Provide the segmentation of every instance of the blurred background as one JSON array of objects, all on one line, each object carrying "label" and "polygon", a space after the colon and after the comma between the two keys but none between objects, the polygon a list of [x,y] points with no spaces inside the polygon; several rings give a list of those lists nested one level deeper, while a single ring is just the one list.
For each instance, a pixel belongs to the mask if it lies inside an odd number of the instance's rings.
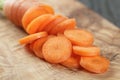
[{"label": "blurred background", "polygon": [[78,0],[80,1],[87,6],[96,12],[110,21],[114,24],[118,26],[120,29],[120,0]]}]

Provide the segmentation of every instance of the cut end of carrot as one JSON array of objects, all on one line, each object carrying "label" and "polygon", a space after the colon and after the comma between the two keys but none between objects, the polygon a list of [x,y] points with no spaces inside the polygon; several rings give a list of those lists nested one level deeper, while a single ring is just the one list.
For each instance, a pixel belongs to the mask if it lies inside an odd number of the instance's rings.
[{"label": "cut end of carrot", "polygon": [[95,56],[93,57],[81,57],[80,64],[83,68],[91,72],[96,73],[103,73],[107,71],[110,64],[109,60],[106,59],[106,58],[99,56]]}]

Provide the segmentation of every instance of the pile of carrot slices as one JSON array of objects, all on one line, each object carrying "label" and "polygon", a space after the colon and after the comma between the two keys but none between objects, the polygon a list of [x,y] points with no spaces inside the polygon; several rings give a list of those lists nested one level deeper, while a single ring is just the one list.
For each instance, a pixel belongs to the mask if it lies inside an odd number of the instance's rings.
[{"label": "pile of carrot slices", "polygon": [[55,14],[53,9],[51,6],[44,4],[40,3],[39,4],[37,0],[17,0],[19,1],[14,0],[8,1],[10,0],[6,0],[4,8],[4,11],[6,15],[15,25],[20,26],[29,34],[28,36],[23,38],[19,40],[20,44],[30,45],[29,46],[29,48],[34,52],[36,56],[47,61],[47,62],[56,64],[60,64],[66,67],[71,68],[80,69],[81,67],[86,70],[95,73],[103,73],[107,71],[110,63],[109,60],[104,57],[100,55],[100,48],[96,46],[93,45],[94,39],[93,35],[89,32],[85,30],[77,28],[75,19],[70,19],[67,17],[63,16],[59,14]]}]

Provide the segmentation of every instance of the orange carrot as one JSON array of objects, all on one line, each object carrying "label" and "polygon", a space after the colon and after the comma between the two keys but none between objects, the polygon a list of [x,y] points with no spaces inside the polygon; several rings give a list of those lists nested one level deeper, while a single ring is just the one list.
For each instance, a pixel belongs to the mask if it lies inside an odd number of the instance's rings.
[{"label": "orange carrot", "polygon": [[106,58],[99,56],[96,56],[92,57],[81,57],[80,64],[83,68],[91,72],[96,73],[102,73],[106,72],[108,68],[110,63],[109,60],[106,59]]},{"label": "orange carrot", "polygon": [[47,24],[46,28],[44,30],[48,32],[50,34],[51,34],[51,30],[55,27],[56,27],[56,25],[62,22],[68,18],[60,15],[55,15],[55,18],[51,23]]},{"label": "orange carrot", "polygon": [[38,17],[31,22],[28,26],[26,31],[30,34],[32,34],[38,32],[39,29],[42,30],[44,29],[45,25],[49,23],[53,18],[54,17],[50,14],[45,14],[43,15]]},{"label": "orange carrot", "polygon": [[[13,19],[15,20],[15,24],[20,27],[22,27],[22,23],[21,25],[19,21],[19,16],[22,11],[20,11],[21,7],[21,5],[26,1],[22,0],[20,0],[15,4],[14,4],[15,6],[15,10],[12,10],[17,12],[14,13],[15,17]],[[28,8],[28,5],[27,6]]]},{"label": "orange carrot", "polygon": [[28,43],[29,47],[29,48],[32,52],[33,50],[33,46],[35,41],[31,42],[29,45]]},{"label": "orange carrot", "polygon": [[81,56],[74,55],[70,55],[72,56],[68,58],[68,59],[61,63],[63,66],[73,69],[71,68],[80,68],[80,63],[79,65],[80,57]]},{"label": "orange carrot", "polygon": [[8,19],[12,21],[11,14],[12,7],[15,1],[16,0],[10,0],[12,1],[6,0],[5,2],[4,9],[5,15],[6,15]]},{"label": "orange carrot", "polygon": [[47,33],[45,32],[38,32],[40,33],[33,34],[23,38],[19,40],[20,44],[27,44],[32,42],[40,38],[48,36],[47,35]]},{"label": "orange carrot", "polygon": [[65,31],[63,30],[71,29],[75,29],[76,23],[75,19],[68,19],[62,22],[57,25],[56,24],[56,28],[55,26],[51,31],[51,34],[63,33]]},{"label": "orange carrot", "polygon": [[13,0],[6,0],[4,8],[4,11],[6,15],[15,25],[20,26],[25,29],[26,32],[30,34],[30,35],[19,40],[20,44],[26,44],[35,54],[37,56],[40,58],[42,58],[51,63],[59,63],[69,68],[80,68],[81,66],[85,69],[91,72],[98,73],[102,73],[106,72],[109,66],[110,62],[105,58],[101,56],[100,55],[100,48],[93,46],[93,42],[94,40],[93,35],[89,32],[85,30],[79,29],[75,29],[76,25],[76,23],[75,19],[68,19],[67,17],[60,15],[58,15],[54,14],[54,11],[52,7],[48,5],[40,3],[39,2],[38,0],[17,0],[19,1]]},{"label": "orange carrot", "polygon": [[35,41],[33,45],[33,50],[37,57],[42,58],[43,60],[44,56],[43,58],[42,47],[43,45],[48,38],[49,37],[45,37],[41,38]]},{"label": "orange carrot", "polygon": [[[24,0],[20,5],[18,8],[18,10],[16,14],[17,14],[16,17],[18,21],[19,26],[22,26],[22,18],[27,10],[34,5],[35,5],[35,2],[31,0]],[[36,2],[36,4],[37,4],[37,3]]]},{"label": "orange carrot", "polygon": [[12,13],[12,19],[13,23],[17,26],[21,27],[23,26],[19,26],[18,19],[17,20],[18,16],[17,18],[18,10],[19,6],[25,1],[21,0],[17,0],[19,1],[15,1],[13,7],[11,11]]},{"label": "orange carrot", "polygon": [[73,43],[71,44],[82,46],[91,46],[93,44],[94,38],[93,40],[93,36],[90,32],[83,30],[77,29],[74,29],[70,30],[65,30],[64,35]]},{"label": "orange carrot", "polygon": [[43,55],[46,61],[50,62],[51,63],[58,63],[62,62],[66,60],[71,56],[72,48],[71,42],[66,38],[64,37],[59,36],[61,37],[56,37],[50,38],[45,42],[42,48]]},{"label": "orange carrot", "polygon": [[54,14],[54,13],[53,9],[49,6],[44,4],[39,4],[39,5],[32,7],[26,11],[22,19],[22,21],[24,29],[26,29],[26,28],[31,21],[40,16],[44,14]]},{"label": "orange carrot", "polygon": [[100,55],[100,48],[96,47],[85,47],[77,46],[73,46],[73,52],[78,55],[83,56],[95,56]]}]

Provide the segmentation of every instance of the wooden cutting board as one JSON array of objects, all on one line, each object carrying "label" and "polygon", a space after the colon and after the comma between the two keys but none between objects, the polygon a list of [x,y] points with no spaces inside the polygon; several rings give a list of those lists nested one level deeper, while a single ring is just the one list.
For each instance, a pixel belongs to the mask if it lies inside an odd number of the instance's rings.
[{"label": "wooden cutting board", "polygon": [[0,80],[120,80],[120,29],[100,16],[84,6],[84,5],[80,3],[76,0],[41,0],[39,1],[44,2],[50,4],[56,11],[56,12],[67,16],[76,18],[78,25],[78,27],[87,29],[93,33],[95,37],[95,43],[93,43],[101,48],[101,54],[106,57],[111,61],[111,64],[109,69],[108,72],[107,72],[103,74],[95,74],[89,73],[85,71],[81,70],[75,71],[77,70],[71,70],[60,65],[50,64],[38,58],[33,54],[27,50],[24,46],[19,45],[18,40],[23,37],[27,35],[24,31],[16,27],[10,21],[6,19],[2,13],[1,11],[0,14]]}]

